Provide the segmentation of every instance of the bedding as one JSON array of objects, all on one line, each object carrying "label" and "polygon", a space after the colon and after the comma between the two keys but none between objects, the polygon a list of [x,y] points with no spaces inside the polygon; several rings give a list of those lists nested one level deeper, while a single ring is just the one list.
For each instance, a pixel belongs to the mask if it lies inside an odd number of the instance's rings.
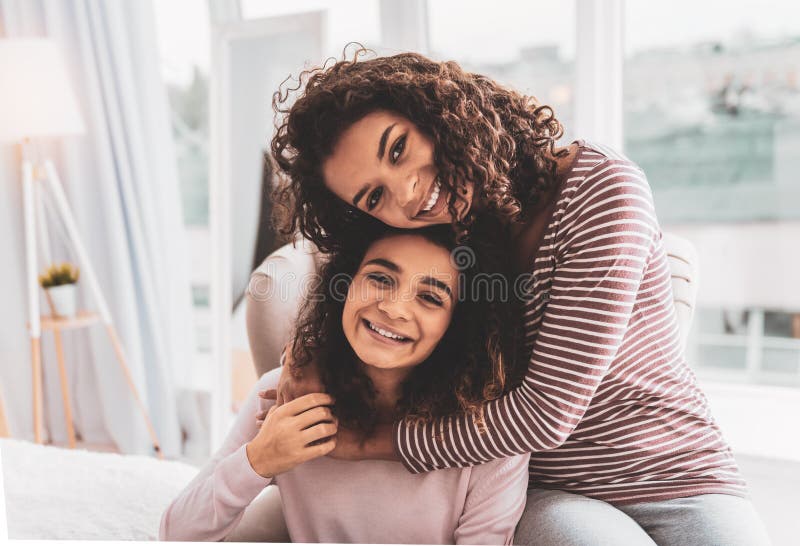
[{"label": "bedding", "polygon": [[0,443],[9,539],[78,539],[157,540],[161,514],[171,501],[198,472],[196,467],[180,462],[159,460],[152,457],[93,452],[40,445],[24,441],[2,438]]}]

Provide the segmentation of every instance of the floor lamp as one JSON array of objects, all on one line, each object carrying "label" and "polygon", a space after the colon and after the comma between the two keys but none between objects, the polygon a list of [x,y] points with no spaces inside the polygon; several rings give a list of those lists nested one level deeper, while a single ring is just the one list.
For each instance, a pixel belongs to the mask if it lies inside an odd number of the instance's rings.
[{"label": "floor lamp", "polygon": [[[54,335],[61,383],[65,417],[70,447],[75,447],[75,441],[61,339],[61,330],[87,327],[99,321],[104,325],[133,396],[144,417],[156,453],[162,457],[157,436],[130,374],[122,346],[113,324],[110,312],[83,244],[56,170],[51,160],[31,157],[31,143],[33,139],[84,133],[85,129],[67,74],[66,67],[56,44],[48,39],[0,39],[0,124],[0,142],[22,143],[23,210],[25,227],[27,298],[33,381],[33,413],[35,442],[42,443],[41,332],[50,329]],[[48,192],[53,201],[55,210],[66,231],[69,242],[78,259],[82,275],[92,293],[97,312],[82,312],[74,318],[41,317],[40,313],[37,256],[37,239],[42,245],[41,250],[46,260],[50,261],[43,203],[43,192]]]}]

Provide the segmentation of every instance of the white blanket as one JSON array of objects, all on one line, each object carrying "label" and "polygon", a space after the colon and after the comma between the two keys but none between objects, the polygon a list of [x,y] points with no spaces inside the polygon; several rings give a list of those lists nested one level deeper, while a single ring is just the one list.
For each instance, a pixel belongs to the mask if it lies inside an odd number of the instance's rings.
[{"label": "white blanket", "polygon": [[9,539],[80,539],[157,540],[160,516],[171,501],[197,473],[198,469],[185,463],[158,460],[151,457],[90,452],[38,445],[18,440],[0,439]]}]

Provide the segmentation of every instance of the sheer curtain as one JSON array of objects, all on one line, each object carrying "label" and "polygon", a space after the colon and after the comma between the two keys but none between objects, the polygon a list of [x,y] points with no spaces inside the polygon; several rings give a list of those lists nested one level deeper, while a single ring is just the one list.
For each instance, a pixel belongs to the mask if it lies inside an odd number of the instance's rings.
[{"label": "sheer curtain", "polygon": [[[159,69],[154,18],[150,1],[102,0],[0,0],[0,37],[47,36],[59,42],[71,71],[71,76],[87,126],[87,134],[46,145],[46,150],[55,162],[127,356],[133,379],[149,412],[165,456],[178,456],[181,449],[181,433],[176,408],[176,392],[191,371],[193,349],[190,287],[177,173],[166,96]],[[87,444],[114,442],[123,453],[151,453],[148,431],[102,327],[64,334],[75,426]],[[32,438],[30,355],[25,324],[23,239],[17,150],[0,149],[0,243],[6,266],[0,272],[5,312],[0,315],[0,373],[13,436]],[[48,334],[44,335],[45,422],[54,441],[66,440],[59,381]],[[54,259],[72,259],[52,220],[49,226]],[[92,307],[91,295],[81,289],[84,305]]]}]

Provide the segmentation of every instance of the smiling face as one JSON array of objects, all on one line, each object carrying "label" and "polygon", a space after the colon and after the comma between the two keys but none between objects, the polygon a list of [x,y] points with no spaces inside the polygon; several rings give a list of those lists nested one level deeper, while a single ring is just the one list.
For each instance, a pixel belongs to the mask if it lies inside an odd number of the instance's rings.
[{"label": "smiling face", "polygon": [[431,355],[449,327],[457,297],[457,270],[452,266],[449,251],[416,234],[389,236],[372,244],[361,263],[350,285],[342,316],[342,325],[345,336],[358,357],[364,364],[385,370],[393,369],[405,373]]},{"label": "smiling face", "polygon": [[[452,223],[453,219],[448,207],[450,192],[437,182],[437,171],[434,161],[434,147],[432,141],[404,117],[388,111],[375,111],[357,121],[342,133],[331,156],[323,162],[323,174],[326,186],[339,198],[388,225],[399,228],[419,228],[426,225]],[[467,182],[463,188],[463,200],[457,199],[455,204],[459,218],[465,215],[472,204],[474,185]]]}]

